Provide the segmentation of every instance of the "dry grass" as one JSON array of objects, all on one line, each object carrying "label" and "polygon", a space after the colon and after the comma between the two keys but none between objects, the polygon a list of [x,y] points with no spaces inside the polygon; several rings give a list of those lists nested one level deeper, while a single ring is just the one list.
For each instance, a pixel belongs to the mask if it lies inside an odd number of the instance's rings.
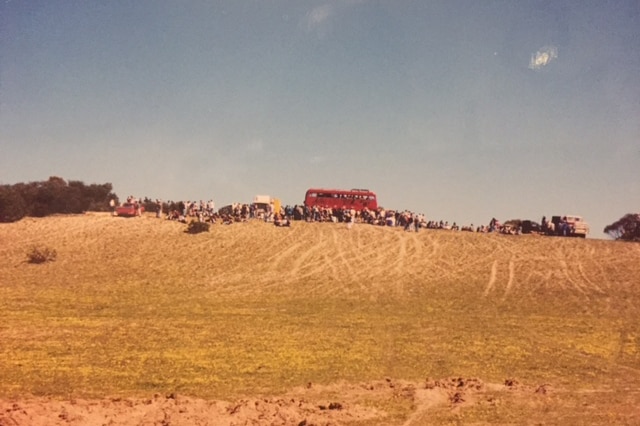
[{"label": "dry grass", "polygon": [[[127,219],[93,214],[24,220],[0,226],[0,397],[51,395],[56,397],[145,396],[161,391],[210,398],[232,398],[247,395],[274,395],[310,382],[315,384],[356,383],[384,379],[423,380],[427,377],[478,377],[488,383],[503,383],[508,377],[533,387],[546,384],[555,392],[542,401],[507,398],[508,404],[474,404],[458,412],[447,407],[429,411],[433,422],[503,423],[555,419],[567,424],[628,423],[640,418],[640,245],[604,241],[531,236],[509,236],[424,230],[419,233],[361,225],[349,230],[343,225],[294,223],[290,230],[256,222],[228,226],[214,225],[208,233],[188,236],[183,225],[148,217]],[[397,401],[368,401],[385,408],[400,425],[416,407]],[[32,246],[48,246],[57,252],[57,260],[36,266],[27,262],[27,253]]]}]

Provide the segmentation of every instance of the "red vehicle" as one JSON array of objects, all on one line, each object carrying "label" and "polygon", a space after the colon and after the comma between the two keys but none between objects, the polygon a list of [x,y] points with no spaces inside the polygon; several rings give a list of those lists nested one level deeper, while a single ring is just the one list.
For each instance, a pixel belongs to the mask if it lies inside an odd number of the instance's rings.
[{"label": "red vehicle", "polygon": [[117,209],[115,211],[117,216],[130,217],[136,216],[140,216],[144,210],[143,206],[136,203],[125,203],[115,208]]},{"label": "red vehicle", "polygon": [[353,189],[349,190],[329,189],[316,189],[312,188],[307,191],[305,197],[304,205],[308,207],[312,207],[316,206],[324,208],[332,208],[353,209],[359,212],[365,208],[375,211],[378,207],[376,194],[366,189]]}]

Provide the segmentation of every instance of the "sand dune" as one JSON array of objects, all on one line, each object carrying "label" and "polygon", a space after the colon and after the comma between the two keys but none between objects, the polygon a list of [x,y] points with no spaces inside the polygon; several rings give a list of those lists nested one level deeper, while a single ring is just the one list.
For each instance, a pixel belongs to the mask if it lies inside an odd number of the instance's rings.
[{"label": "sand dune", "polygon": [[[34,288],[63,289],[66,296],[92,289],[93,304],[99,292],[126,291],[128,284],[145,287],[157,297],[172,297],[171,288],[203,297],[237,305],[241,300],[333,300],[385,306],[386,300],[395,308],[424,301],[425,309],[450,309],[459,313],[471,305],[476,312],[489,311],[484,321],[491,321],[491,312],[517,317],[520,312],[544,322],[547,314],[560,317],[564,314],[578,324],[580,315],[626,324],[620,335],[620,348],[607,349],[598,368],[608,365],[634,389],[612,405],[625,422],[640,420],[638,388],[640,381],[638,328],[632,325],[639,314],[640,244],[529,235],[516,236],[432,230],[405,233],[402,229],[356,224],[351,230],[342,224],[294,222],[288,229],[257,221],[229,225],[212,225],[209,233],[186,235],[184,225],[150,217],[123,219],[100,213],[25,219],[17,223],[0,225],[0,285],[6,298],[2,317],[11,327],[0,327],[0,339],[17,342],[18,327],[35,332],[8,303],[19,303],[24,313],[31,308],[23,295]],[[553,404],[547,399],[562,388],[562,377],[555,383],[532,383],[517,385],[486,379],[452,378],[443,370],[442,379],[385,378],[314,384],[267,396],[248,396],[242,399],[199,399],[197,395],[156,394],[140,397],[140,390],[122,389],[123,397],[83,398],[41,394],[22,385],[2,388],[0,424],[295,424],[427,424],[435,406],[453,416],[465,403],[487,408],[495,400],[511,401],[519,407]],[[26,253],[33,247],[51,247],[57,251],[57,260],[40,266],[27,263]],[[382,401],[404,400],[409,414],[390,417]],[[542,327],[530,333],[532,347],[547,339]],[[28,358],[27,349],[15,343],[13,356]],[[381,405],[363,405],[363,392]],[[6,353],[2,368],[9,372],[11,354]],[[418,321],[431,321],[427,315]]]}]

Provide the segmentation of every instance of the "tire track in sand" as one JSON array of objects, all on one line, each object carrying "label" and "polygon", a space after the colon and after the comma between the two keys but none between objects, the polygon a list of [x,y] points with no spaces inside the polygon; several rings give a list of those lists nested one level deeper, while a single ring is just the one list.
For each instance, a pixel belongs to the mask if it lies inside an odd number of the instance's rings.
[{"label": "tire track in sand", "polygon": [[601,294],[605,294],[605,293],[600,286],[588,278],[587,274],[585,274],[582,263],[580,261],[578,264],[578,270],[581,277],[583,281],[596,291]]},{"label": "tire track in sand", "polygon": [[492,291],[496,281],[497,275],[498,262],[499,261],[495,260],[492,264],[490,276],[489,281],[484,291],[484,296],[486,297]]},{"label": "tire track in sand", "polygon": [[[318,252],[322,252],[322,250],[326,248],[326,239],[324,233],[319,233],[320,240],[310,244],[308,248],[301,253],[296,253],[296,257],[291,266],[288,276],[294,279],[302,277],[307,277],[320,272],[325,269],[326,260],[326,256],[316,256]],[[333,274],[336,271],[332,268]]]},{"label": "tire track in sand", "polygon": [[[338,238],[338,232],[336,228],[333,228],[332,231],[333,244],[336,249],[336,257],[339,258],[341,264],[345,266],[347,273],[348,277],[343,277],[351,279],[355,276],[354,271],[350,261],[349,261],[345,255],[345,251],[344,242]],[[352,252],[357,252],[357,249],[355,250],[352,249]],[[331,265],[331,260],[329,260],[329,264]],[[336,276],[337,279],[342,277]]]},{"label": "tire track in sand", "polygon": [[579,293],[586,294],[586,292],[581,284],[579,283],[571,277],[571,274],[567,263],[565,260],[561,260],[560,263],[562,272],[565,278]]},{"label": "tire track in sand", "polygon": [[302,251],[306,251],[302,242],[292,242],[286,246],[286,248],[271,255],[266,259],[270,266],[270,271],[277,271],[280,267],[282,263],[287,261],[296,253]]},{"label": "tire track in sand", "polygon": [[405,235],[396,235],[396,238],[399,243],[399,247],[398,252],[396,256],[394,271],[399,274],[403,272],[405,264],[407,254],[406,247],[406,240]]},{"label": "tire track in sand", "polygon": [[512,288],[515,275],[515,263],[512,257],[509,261],[508,269],[509,271],[509,275],[508,280],[502,300],[505,300],[506,298],[509,294]]},{"label": "tire track in sand", "polygon": [[423,274],[423,269],[418,266],[423,259],[423,243],[416,232],[405,232],[399,236],[401,240],[401,247],[399,255],[400,263],[396,266],[396,270],[400,273],[408,275],[411,279],[417,279]]},{"label": "tire track in sand", "polygon": [[[304,237],[314,238],[315,236],[316,241],[311,241],[304,239],[289,244],[286,248],[267,258],[267,261],[270,265],[268,269],[270,273],[278,275],[282,279],[295,279],[308,276],[324,268],[325,265],[334,266],[328,262],[326,256],[318,256],[318,252],[320,252],[326,244],[325,234],[321,231],[316,234],[307,233]],[[331,268],[334,273],[335,274],[334,268]]]}]

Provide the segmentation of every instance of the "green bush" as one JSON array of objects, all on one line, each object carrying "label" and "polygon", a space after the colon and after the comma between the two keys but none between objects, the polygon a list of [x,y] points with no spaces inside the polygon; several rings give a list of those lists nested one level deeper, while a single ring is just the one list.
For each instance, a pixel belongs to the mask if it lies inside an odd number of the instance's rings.
[{"label": "green bush", "polygon": [[37,264],[41,264],[50,261],[54,261],[57,256],[57,252],[54,250],[47,247],[33,247],[30,252],[27,253],[28,261],[30,263]]},{"label": "green bush", "polygon": [[203,232],[209,232],[210,224],[208,223],[203,222],[191,221],[188,225],[186,232],[190,234],[197,234]]}]

